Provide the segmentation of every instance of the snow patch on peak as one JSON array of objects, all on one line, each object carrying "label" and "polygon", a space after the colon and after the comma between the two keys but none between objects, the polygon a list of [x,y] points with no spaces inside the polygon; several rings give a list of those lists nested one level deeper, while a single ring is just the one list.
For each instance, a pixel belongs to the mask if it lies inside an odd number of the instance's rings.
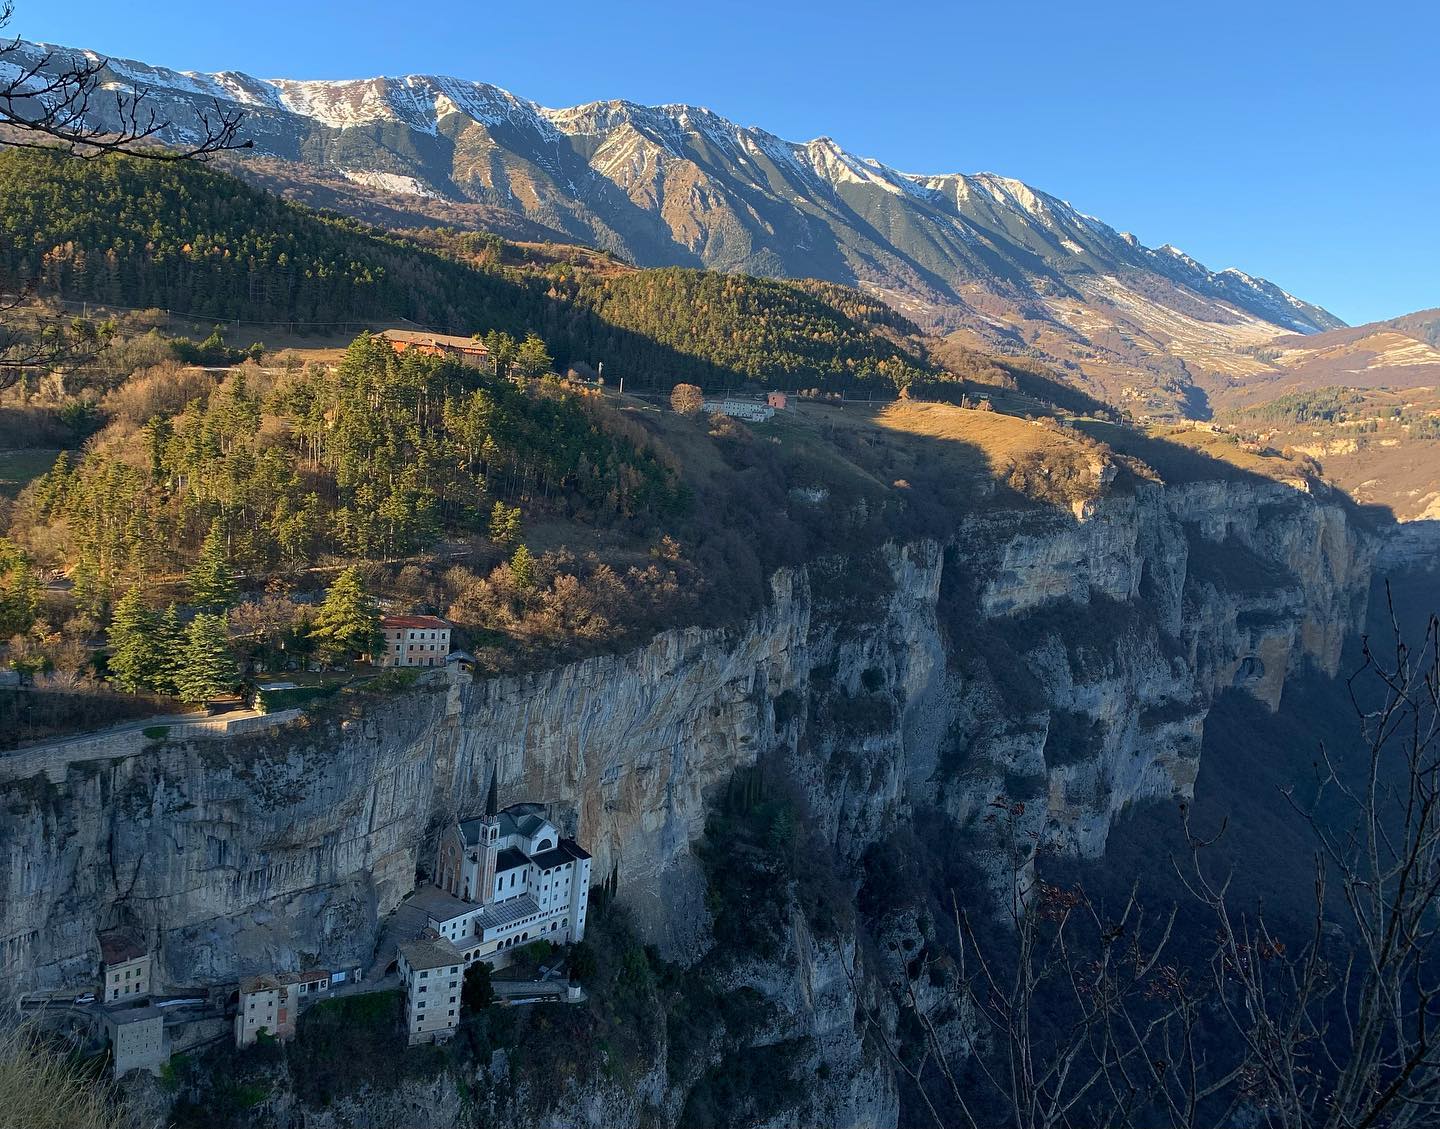
[{"label": "snow patch on peak", "polygon": [[1197,271],[1205,270],[1195,259],[1180,249],[1169,243],[1166,243],[1155,249],[1157,253],[1163,254]]},{"label": "snow patch on peak", "polygon": [[342,129],[377,121],[403,121],[388,95],[387,81],[383,78],[353,81],[313,80],[271,80],[283,107],[293,113],[309,118],[332,128]]},{"label": "snow patch on peak", "polygon": [[823,136],[792,148],[806,165],[819,177],[833,186],[847,183],[873,186],[893,195],[911,195],[924,198],[930,194],[924,187],[873,158],[861,158],[847,152],[831,138]]},{"label": "snow patch on peak", "polygon": [[1037,193],[1022,181],[992,173],[980,173],[974,179],[998,202],[1004,204],[1015,204],[1027,213],[1039,219],[1050,219],[1050,211],[1045,198]]}]

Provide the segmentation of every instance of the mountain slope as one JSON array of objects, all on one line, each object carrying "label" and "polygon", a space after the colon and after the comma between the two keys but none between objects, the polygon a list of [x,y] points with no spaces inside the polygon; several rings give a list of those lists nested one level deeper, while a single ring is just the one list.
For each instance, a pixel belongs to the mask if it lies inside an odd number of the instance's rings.
[{"label": "mountain slope", "polygon": [[[182,140],[197,108],[218,101],[246,108],[245,135],[253,140],[267,179],[314,191],[315,177],[387,194],[396,209],[421,219],[533,225],[564,238],[610,250],[640,264],[693,266],[780,277],[814,277],[855,285],[879,294],[926,328],[959,333],[963,342],[1067,362],[1074,378],[1116,401],[1129,399],[1145,411],[1205,410],[1193,386],[1203,373],[1243,373],[1235,353],[1285,331],[1307,333],[1342,326],[1334,316],[1240,270],[1210,271],[1172,247],[1151,248],[1047,194],[996,174],[929,176],[907,174],[847,152],[828,137],[798,144],[689,105],[646,107],[616,100],[550,110],[488,84],[425,75],[336,82],[264,81],[236,72],[194,75],[113,59],[106,76],[117,84],[151,89],[158,109],[177,123],[170,140]],[[334,190],[339,207],[355,198]]]},{"label": "mountain slope", "polygon": [[1336,388],[1377,388],[1404,389],[1440,385],[1440,310],[1419,311],[1393,319],[1309,335],[1278,336],[1252,352],[1253,370],[1239,377],[1212,381],[1206,388],[1216,408],[1244,407],[1289,394]]},{"label": "mountain slope", "polygon": [[538,332],[561,363],[605,361],[607,375],[666,390],[682,379],[721,389],[752,379],[771,379],[786,386],[852,387],[869,382],[882,394],[892,393],[897,381],[929,370],[906,346],[916,331],[876,299],[832,288],[679,269],[643,270],[616,266],[609,274],[562,265],[529,270],[471,264],[343,218],[325,216],[294,206],[214,168],[126,159],[79,162],[36,150],[0,149],[0,274],[34,280],[42,294],[109,305],[156,307],[201,317],[314,330],[377,328],[404,319],[449,332]]}]

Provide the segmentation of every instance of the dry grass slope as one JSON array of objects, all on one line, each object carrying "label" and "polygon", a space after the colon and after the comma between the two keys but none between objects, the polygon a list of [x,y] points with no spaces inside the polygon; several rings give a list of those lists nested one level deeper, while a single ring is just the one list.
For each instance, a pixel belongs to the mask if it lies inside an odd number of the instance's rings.
[{"label": "dry grass slope", "polygon": [[87,1076],[51,1048],[36,1040],[28,1030],[11,1030],[0,1038],[0,1129],[138,1129],[137,1122],[122,1108],[116,1105],[109,1087]]}]

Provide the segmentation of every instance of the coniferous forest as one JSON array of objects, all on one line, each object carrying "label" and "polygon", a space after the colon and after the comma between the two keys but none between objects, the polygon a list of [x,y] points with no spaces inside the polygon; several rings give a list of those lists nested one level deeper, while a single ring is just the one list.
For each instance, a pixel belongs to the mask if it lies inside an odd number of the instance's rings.
[{"label": "coniferous forest", "polygon": [[227,555],[236,568],[253,572],[296,569],[323,557],[394,559],[427,549],[443,536],[481,535],[489,526],[494,501],[521,497],[594,520],[621,523],[640,514],[662,514],[676,505],[678,483],[656,459],[600,425],[575,396],[537,382],[529,391],[465,366],[411,353],[399,357],[385,342],[365,335],[357,339],[333,373],[315,365],[264,381],[270,388],[252,387],[242,366],[207,399],[191,399],[180,412],[131,422],[127,435],[73,463],[66,455],[35,485],[21,519],[54,529],[73,568],[79,595],[100,607],[121,581],[145,582],[174,572],[177,552],[198,544],[214,521],[225,530]]},{"label": "coniferous forest", "polygon": [[888,394],[930,371],[904,340],[915,328],[871,298],[832,284],[784,282],[677,268],[599,273],[559,265],[545,272],[483,263],[460,252],[461,240],[431,237],[431,247],[334,215],[316,213],[269,195],[213,168],[123,159],[78,163],[50,153],[13,149],[0,152],[0,272],[35,283],[40,293],[78,302],[157,308],[195,317],[239,321],[286,330],[320,332],[360,328],[402,319],[454,334],[496,330],[544,337],[560,363],[599,363],[634,387],[667,388],[682,380],[718,389],[761,378],[788,387],[874,388]]}]

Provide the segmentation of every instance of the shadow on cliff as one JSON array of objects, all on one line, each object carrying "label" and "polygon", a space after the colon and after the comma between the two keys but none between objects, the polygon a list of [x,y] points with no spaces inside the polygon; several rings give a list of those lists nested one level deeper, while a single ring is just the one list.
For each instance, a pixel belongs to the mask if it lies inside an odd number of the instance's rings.
[{"label": "shadow on cliff", "polygon": [[[1347,640],[1336,677],[1308,665],[1288,679],[1280,707],[1273,713],[1249,694],[1236,688],[1219,695],[1206,718],[1199,770],[1190,807],[1191,826],[1198,836],[1220,836],[1208,853],[1207,871],[1214,875],[1231,874],[1232,905],[1251,913],[1261,909],[1276,934],[1303,940],[1314,926],[1316,841],[1312,831],[1284,794],[1292,788],[1296,803],[1310,805],[1317,793],[1322,743],[1342,773],[1351,772],[1357,785],[1365,767],[1361,722],[1347,682],[1363,665],[1362,645],[1367,636],[1380,654],[1389,650],[1395,626],[1407,641],[1423,641],[1429,616],[1440,607],[1440,572],[1408,569],[1373,579],[1365,631]],[[1182,926],[1174,935],[1203,953],[1213,922],[1194,903],[1175,872],[1188,866],[1189,850],[1178,802],[1153,802],[1132,807],[1112,827],[1102,861],[1047,860],[1044,866],[1050,879],[1081,884],[1095,897],[1119,906],[1138,879],[1143,900],[1153,906],[1180,906]],[[1348,918],[1337,883],[1331,883],[1327,917],[1342,924]],[[1322,819],[1349,821],[1348,810],[1323,806],[1317,809]],[[1357,699],[1364,707],[1376,685],[1356,679]]]}]

